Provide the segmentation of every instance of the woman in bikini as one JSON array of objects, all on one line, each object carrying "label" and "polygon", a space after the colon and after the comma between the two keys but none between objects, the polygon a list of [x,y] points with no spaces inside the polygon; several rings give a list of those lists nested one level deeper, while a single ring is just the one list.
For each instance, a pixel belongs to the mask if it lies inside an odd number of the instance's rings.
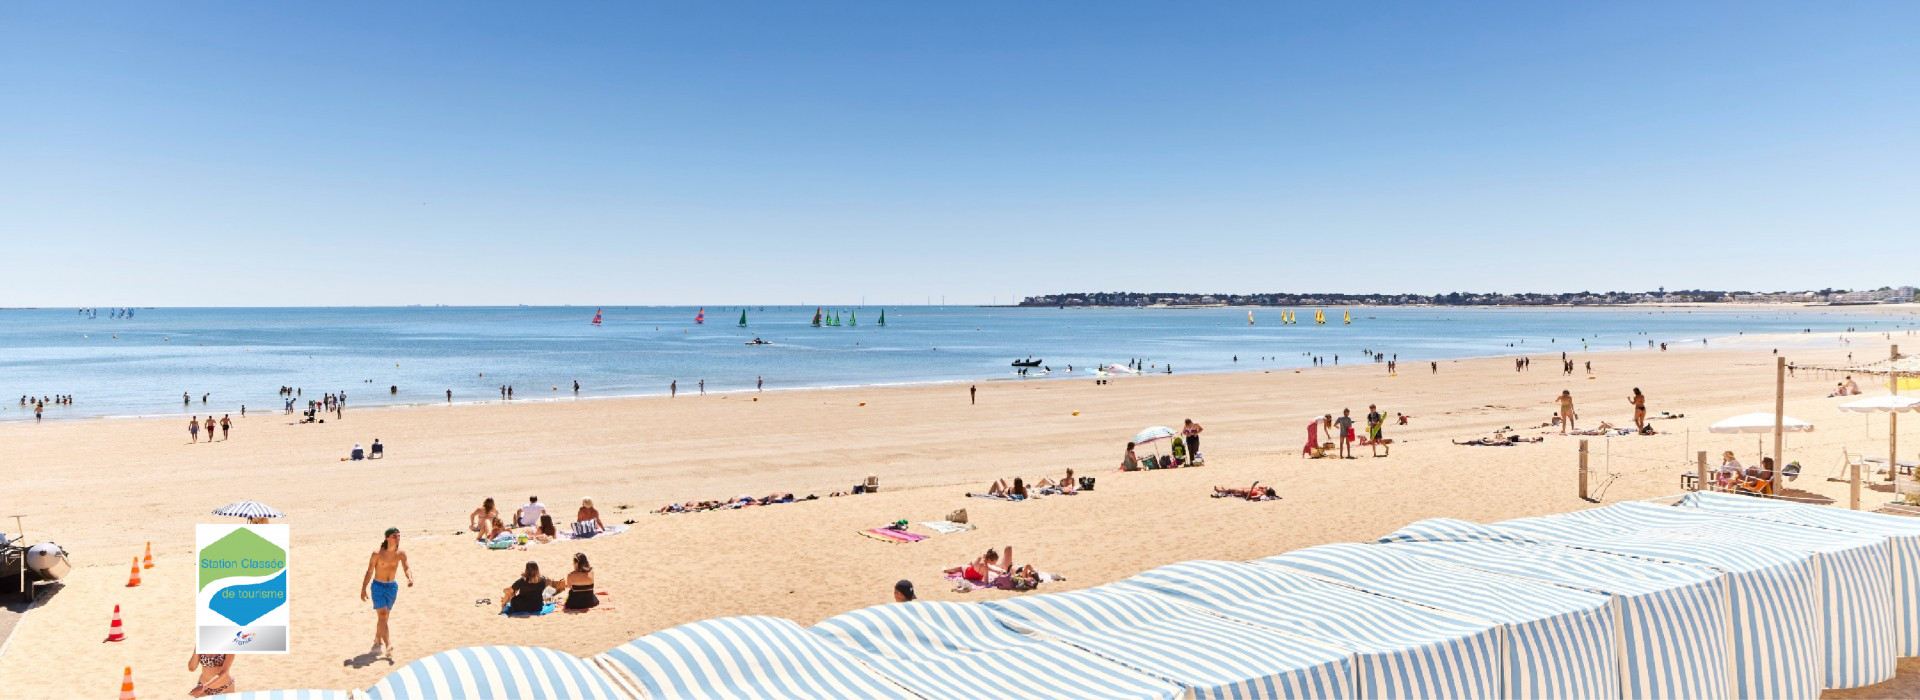
[{"label": "woman in bikini", "polygon": [[535,530],[531,535],[531,539],[538,542],[553,542],[557,537],[557,529],[554,525],[551,514],[542,514]]},{"label": "woman in bikini", "polygon": [[591,566],[584,553],[576,553],[573,559],[575,568],[566,577],[565,581],[568,587],[568,594],[562,608],[568,611],[584,611],[597,606],[599,602],[594,588],[595,584]]},{"label": "woman in bikini", "polygon": [[1630,401],[1634,408],[1634,418],[1637,430],[1644,430],[1646,423],[1646,400],[1639,387],[1634,387],[1631,394]]},{"label": "woman in bikini", "polygon": [[231,671],[237,654],[196,654],[190,656],[189,671],[199,670],[199,681],[189,693],[189,697],[205,697],[236,692]]},{"label": "woman in bikini", "polygon": [[958,574],[966,581],[983,584],[987,583],[1005,572],[997,566],[1001,555],[995,550],[989,548],[983,555],[967,565],[962,567],[952,567],[944,570],[945,574],[950,576]]},{"label": "woman in bikini", "polygon": [[484,533],[487,529],[490,521],[498,521],[499,513],[495,506],[495,502],[492,497],[488,497],[483,500],[483,504],[470,514],[470,531],[480,532]]},{"label": "woman in bikini", "polygon": [[1562,433],[1564,436],[1573,425],[1575,415],[1574,410],[1574,403],[1569,390],[1564,390],[1556,400],[1559,406]]},{"label": "woman in bikini", "polygon": [[1184,438],[1186,451],[1196,466],[1200,461],[1200,433],[1204,430],[1201,426],[1190,419],[1185,419],[1185,423],[1181,434]]}]

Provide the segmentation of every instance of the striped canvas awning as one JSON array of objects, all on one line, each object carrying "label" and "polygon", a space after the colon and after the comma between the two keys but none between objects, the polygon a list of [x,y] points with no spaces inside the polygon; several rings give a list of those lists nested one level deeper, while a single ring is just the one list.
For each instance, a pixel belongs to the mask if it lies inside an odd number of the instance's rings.
[{"label": "striped canvas awning", "polygon": [[843,698],[908,699],[914,696],[861,662],[855,655],[812,634],[790,620],[762,616],[743,616],[708,620],[675,627],[642,637],[594,658],[637,694],[649,698],[808,699],[835,700]]},{"label": "striped canvas awning", "polygon": [[867,662],[920,695],[935,700],[968,700],[996,696],[1170,699],[1184,695],[1179,686],[1123,667],[1048,637],[1023,634],[1007,627],[980,603],[917,602],[876,606],[828,618],[808,630],[864,656]]},{"label": "striped canvas awning", "polygon": [[1116,588],[1149,591],[1220,615],[1269,627],[1346,651],[1353,662],[1352,697],[1387,700],[1419,698],[1464,698],[1497,696],[1499,688],[1499,628],[1491,623],[1356,590],[1284,569],[1240,562],[1193,561],[1156,568],[1112,585]]},{"label": "striped canvas awning", "polygon": [[1895,611],[1899,622],[1896,626],[1899,635],[1897,652],[1901,656],[1920,656],[1920,519],[1711,492],[1695,492],[1681,499],[1677,505],[1717,514],[1770,521],[1885,538],[1889,541],[1892,555]]},{"label": "striped canvas awning", "polygon": [[1364,591],[1463,614],[1498,624],[1504,636],[1500,698],[1603,698],[1619,696],[1612,600],[1607,596],[1475,570],[1373,544],[1335,544],[1310,548],[1259,560],[1257,564],[1301,571]]},{"label": "striped canvas awning", "polygon": [[[1730,579],[1735,616],[1756,615],[1776,622],[1749,627],[1758,633],[1778,632],[1789,640],[1766,637],[1735,641],[1735,671],[1753,674],[1794,671],[1795,661],[1771,651],[1788,642],[1823,651],[1821,681],[1827,688],[1851,688],[1891,679],[1895,669],[1895,643],[1889,546],[1883,539],[1776,523],[1714,515],[1691,509],[1635,503],[1625,503],[1573,513],[1501,522],[1497,527],[1579,547],[1709,566],[1731,573],[1750,573]],[[1812,622],[1817,635],[1803,635],[1805,623]]]},{"label": "striped canvas awning", "polygon": [[1150,592],[1112,587],[1099,587],[1077,591],[1003,599],[985,604],[1015,628],[1033,629],[1126,666],[1182,685],[1196,698],[1345,698],[1350,696],[1350,667],[1346,653],[1261,626],[1220,617]]},{"label": "striped canvas awning", "polygon": [[[1613,596],[1619,616],[1620,681],[1625,697],[1682,699],[1731,696],[1734,685],[1728,641],[1732,623],[1726,583],[1720,571],[1705,567],[1660,562],[1501,535],[1488,526],[1449,518],[1419,521],[1379,540],[1387,547],[1478,569],[1537,580]],[[1776,697],[1776,692],[1761,693],[1763,697]]]},{"label": "striped canvas awning", "polygon": [[538,700],[542,699],[625,700],[589,661],[547,648],[523,646],[480,646],[461,648],[435,654],[412,662],[388,674],[368,690],[370,700]]},{"label": "striped canvas awning", "polygon": [[271,690],[251,691],[210,696],[210,700],[359,700],[365,695],[357,691],[349,691],[302,689],[291,690]]}]

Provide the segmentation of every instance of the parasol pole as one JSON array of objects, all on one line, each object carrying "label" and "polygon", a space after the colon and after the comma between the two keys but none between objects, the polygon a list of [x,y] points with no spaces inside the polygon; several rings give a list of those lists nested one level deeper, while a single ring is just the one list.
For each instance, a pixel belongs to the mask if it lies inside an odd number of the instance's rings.
[{"label": "parasol pole", "polygon": [[[1899,461],[1897,457],[1897,428],[1898,410],[1889,411],[1890,422],[1889,437],[1888,480],[1893,481],[1898,470]],[[1897,373],[1890,372],[1888,378],[1891,395],[1898,396],[1899,378]],[[1897,360],[1899,356],[1897,344],[1890,347],[1890,356],[1892,360]],[[1889,370],[1897,369],[1896,365],[1890,363]]]},{"label": "parasol pole", "polygon": [[1786,357],[1776,357],[1776,395],[1774,425],[1774,444],[1773,448],[1774,468],[1772,476],[1772,492],[1777,495],[1779,488],[1780,475],[1784,464],[1782,460],[1784,411],[1784,383],[1786,372]]}]

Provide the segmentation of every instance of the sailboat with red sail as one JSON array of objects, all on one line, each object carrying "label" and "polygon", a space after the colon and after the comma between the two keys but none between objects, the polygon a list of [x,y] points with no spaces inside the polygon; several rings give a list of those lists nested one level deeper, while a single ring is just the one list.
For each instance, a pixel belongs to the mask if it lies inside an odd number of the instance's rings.
[{"label": "sailboat with red sail", "polygon": [[697,324],[704,324],[704,307],[701,307],[696,315],[695,322]]},{"label": "sailboat with red sail", "polygon": [[596,313],[591,322],[591,325],[596,326],[601,326],[603,321],[602,310],[597,308]]}]

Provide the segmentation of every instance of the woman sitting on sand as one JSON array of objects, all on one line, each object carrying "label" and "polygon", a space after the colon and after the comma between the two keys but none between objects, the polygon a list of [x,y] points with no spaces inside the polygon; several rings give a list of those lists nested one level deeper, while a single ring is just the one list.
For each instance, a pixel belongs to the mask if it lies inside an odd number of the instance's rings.
[{"label": "woman sitting on sand", "polygon": [[525,613],[540,613],[544,605],[544,592],[554,582],[540,575],[537,562],[528,561],[522,575],[503,590],[502,597],[507,601],[503,611],[508,614]]},{"label": "woman sitting on sand", "polygon": [[1280,498],[1272,487],[1261,488],[1257,482],[1245,488],[1213,487],[1213,497],[1217,498],[1226,497],[1237,497],[1252,501],[1278,500]]},{"label": "woman sitting on sand", "polygon": [[237,657],[237,654],[195,654],[190,657],[189,671],[199,670],[199,681],[189,693],[189,697],[206,697],[237,692],[232,674],[233,665]]},{"label": "woman sitting on sand", "polygon": [[967,565],[960,567],[953,567],[943,570],[947,576],[960,575],[965,581],[984,584],[1004,573],[997,565],[1001,556],[996,550],[989,548],[983,555]]},{"label": "woman sitting on sand", "polygon": [[511,530],[496,516],[483,521],[480,525],[476,540],[482,542],[490,542],[505,534],[510,534]]},{"label": "woman sitting on sand", "polygon": [[576,523],[590,523],[595,532],[604,532],[604,527],[600,520],[600,516],[590,498],[583,498],[582,503],[576,514]]},{"label": "woman sitting on sand", "polygon": [[483,532],[486,528],[489,521],[498,521],[499,513],[495,506],[495,502],[492,497],[488,497],[483,500],[483,504],[470,514],[470,522],[469,527],[470,531]]},{"label": "woman sitting on sand", "polygon": [[1738,491],[1756,495],[1769,495],[1773,494],[1774,463],[1771,457],[1763,457],[1759,465],[1746,469],[1736,487]]},{"label": "woman sitting on sand", "polygon": [[565,578],[568,589],[568,594],[562,608],[569,611],[584,611],[597,606],[599,602],[594,588],[595,584],[592,570],[585,553],[576,553],[573,559],[575,568]]},{"label": "woman sitting on sand", "polygon": [[542,514],[535,530],[530,536],[533,541],[545,543],[554,541],[557,537],[557,530],[550,514]]},{"label": "woman sitting on sand", "polygon": [[1140,469],[1140,464],[1135,454],[1135,448],[1136,444],[1133,442],[1127,442],[1121,465],[1122,471],[1135,471]]}]

